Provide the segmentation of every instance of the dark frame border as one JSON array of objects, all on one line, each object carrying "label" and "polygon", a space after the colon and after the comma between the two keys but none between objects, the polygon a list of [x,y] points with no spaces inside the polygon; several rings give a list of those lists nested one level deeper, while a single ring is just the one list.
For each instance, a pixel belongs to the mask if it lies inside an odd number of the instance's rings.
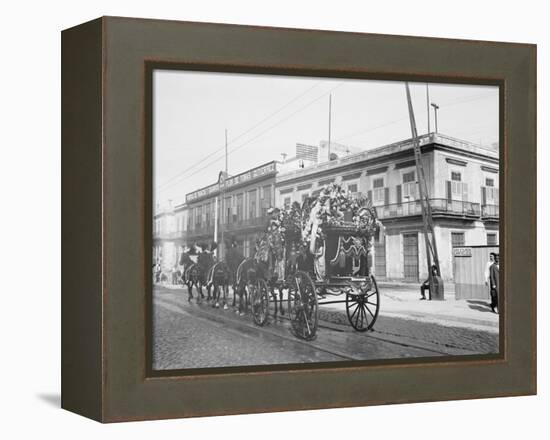
[{"label": "dark frame border", "polygon": [[[62,407],[104,422],[308,409],[536,394],[536,46],[532,45],[338,32],[105,17],[62,32],[62,159],[63,163],[62,248]],[[146,206],[149,166],[147,162],[144,101],[145,63],[154,61],[203,66],[240,66],[274,70],[291,66],[306,72],[330,72],[330,76],[342,76],[344,72],[393,75],[423,81],[449,77],[453,83],[480,78],[504,82],[501,92],[506,117],[503,126],[504,161],[501,170],[501,245],[504,249],[502,281],[507,289],[502,327],[505,323],[504,359],[374,365],[316,370],[270,371],[204,375],[149,377],[146,370],[146,341],[148,257],[152,223]],[[84,199],[74,192],[76,188],[94,197]],[[94,252],[86,253],[83,262],[82,245],[91,246]],[[92,167],[82,158],[91,157]]]},{"label": "dark frame border", "polygon": [[[285,76],[315,78],[353,79],[357,80],[427,82],[434,84],[489,85],[499,87],[499,138],[504,139],[505,114],[504,97],[504,88],[505,84],[503,79],[457,77],[459,78],[430,76],[410,76],[399,74],[360,71],[324,70],[311,70],[289,66],[261,66],[218,64],[198,64],[172,61],[144,60],[144,96],[145,162],[148,166],[145,180],[146,190],[144,194],[145,212],[145,222],[153,218],[153,158],[154,154],[153,135],[153,77],[155,70],[174,71],[194,71],[212,73],[248,74],[281,77]],[[505,360],[505,305],[501,309],[499,324],[499,354],[464,355],[458,356],[442,356],[372,360],[345,361],[246,366],[158,370],[152,370],[153,356],[153,321],[153,292],[152,275],[149,269],[147,273],[145,338],[146,344],[145,374],[147,378],[164,377],[176,378],[185,376],[206,375],[244,374],[254,372],[266,372],[306,370],[312,372],[323,369],[339,369],[380,365],[436,364],[443,362],[461,362]],[[144,240],[147,247],[146,263],[152,262],[152,229],[146,228]],[[505,143],[499,151],[499,161],[503,169]],[[499,246],[501,254],[505,256],[505,243]],[[506,292],[501,297],[506,298]]]}]

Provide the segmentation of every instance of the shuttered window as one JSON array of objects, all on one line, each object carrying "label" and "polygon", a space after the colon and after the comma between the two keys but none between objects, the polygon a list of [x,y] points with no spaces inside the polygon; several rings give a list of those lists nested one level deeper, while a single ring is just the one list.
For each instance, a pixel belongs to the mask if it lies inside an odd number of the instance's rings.
[{"label": "shuttered window", "polygon": [[382,178],[375,178],[372,183],[373,189],[373,203],[375,204],[379,204],[386,203],[386,192],[384,186],[384,179]]},{"label": "shuttered window", "polygon": [[237,195],[236,205],[236,209],[237,221],[239,221],[243,219],[244,203],[244,197],[242,193]]},{"label": "shuttered window", "polygon": [[446,182],[446,188],[447,200],[450,201],[454,200],[459,201],[468,201],[468,185],[466,182],[462,182],[462,173],[453,171],[451,174],[451,180]]},{"label": "shuttered window", "polygon": [[267,214],[267,210],[271,207],[271,186],[264,186],[262,192],[262,197],[261,206],[262,216],[264,216]]},{"label": "shuttered window", "polygon": [[257,215],[257,190],[252,190],[248,192],[248,218],[255,218]]},{"label": "shuttered window", "polygon": [[202,206],[198,207],[197,207],[195,212],[196,212],[195,216],[196,222],[196,227],[199,228],[200,228],[202,219]]},{"label": "shuttered window", "polygon": [[465,244],[465,236],[464,232],[451,232],[451,241],[452,247],[460,246],[464,246]]},{"label": "shuttered window", "polygon": [[402,187],[401,185],[397,185],[396,188],[396,202],[398,203],[402,203]]},{"label": "shuttered window", "polygon": [[402,190],[402,197],[405,201],[418,199],[418,185],[415,179],[415,171],[409,171],[411,172],[404,173],[402,177],[403,181]]},{"label": "shuttered window", "polygon": [[485,205],[498,205],[499,203],[499,192],[498,188],[491,187],[487,186],[483,187],[482,188],[482,204]]}]

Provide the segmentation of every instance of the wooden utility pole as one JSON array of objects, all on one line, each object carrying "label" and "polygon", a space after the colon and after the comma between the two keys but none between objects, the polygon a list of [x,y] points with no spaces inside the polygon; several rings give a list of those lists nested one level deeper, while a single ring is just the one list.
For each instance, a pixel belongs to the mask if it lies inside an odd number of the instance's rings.
[{"label": "wooden utility pole", "polygon": [[427,115],[427,132],[429,135],[430,131],[430,111],[429,92],[429,86],[427,82],[426,87],[426,97]]},{"label": "wooden utility pole", "polygon": [[440,267],[434,230],[431,207],[429,197],[428,190],[421,158],[421,153],[412,103],[408,81],[405,84],[409,115],[413,143],[416,168],[418,183],[420,201],[422,213],[423,225],[426,250],[428,274],[430,287],[430,300],[434,287],[434,280],[431,268],[432,266],[432,260],[437,269],[437,275],[441,277]]},{"label": "wooden utility pole", "polygon": [[219,259],[223,260],[223,252],[225,251],[224,230],[224,214],[226,209],[225,202],[225,198],[226,182],[228,175],[228,132],[225,128],[225,170],[223,174],[220,191],[221,202],[220,204],[221,208],[220,223],[220,242],[218,247],[220,251]]},{"label": "wooden utility pole", "polygon": [[331,100],[332,94],[329,94],[329,106],[328,125],[328,161],[330,161],[331,149]]}]

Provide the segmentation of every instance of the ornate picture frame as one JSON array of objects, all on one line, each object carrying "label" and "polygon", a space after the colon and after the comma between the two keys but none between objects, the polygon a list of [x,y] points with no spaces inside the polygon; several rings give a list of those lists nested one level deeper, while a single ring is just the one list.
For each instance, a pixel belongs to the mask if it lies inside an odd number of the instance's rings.
[{"label": "ornate picture frame", "polygon": [[[105,17],[65,30],[62,34],[62,408],[105,422],[278,411],[536,394],[536,49],[534,45],[200,23]],[[237,367],[187,371],[153,371],[151,359],[152,259],[152,69],[161,66],[166,69],[364,79],[496,85],[500,88],[500,250],[502,269],[499,283],[504,286],[500,314],[500,354],[343,363],[318,365]]]}]

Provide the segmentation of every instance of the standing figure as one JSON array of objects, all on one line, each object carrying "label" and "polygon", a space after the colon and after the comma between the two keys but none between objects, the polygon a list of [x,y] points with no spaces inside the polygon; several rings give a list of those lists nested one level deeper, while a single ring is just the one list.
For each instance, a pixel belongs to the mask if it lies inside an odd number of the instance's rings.
[{"label": "standing figure", "polygon": [[318,240],[315,251],[314,256],[314,264],[315,274],[318,281],[324,281],[326,272],[325,249],[325,245],[324,240]]},{"label": "standing figure", "polygon": [[491,302],[490,306],[493,313],[496,313],[494,309],[499,307],[499,298],[498,300],[499,292],[499,255],[494,253],[494,262],[490,268],[490,280],[491,298]]},{"label": "standing figure", "polygon": [[489,255],[489,260],[486,264],[485,270],[484,273],[485,284],[489,289],[489,295],[490,293],[490,268],[494,262],[494,257],[496,254],[495,252],[491,252]]}]

